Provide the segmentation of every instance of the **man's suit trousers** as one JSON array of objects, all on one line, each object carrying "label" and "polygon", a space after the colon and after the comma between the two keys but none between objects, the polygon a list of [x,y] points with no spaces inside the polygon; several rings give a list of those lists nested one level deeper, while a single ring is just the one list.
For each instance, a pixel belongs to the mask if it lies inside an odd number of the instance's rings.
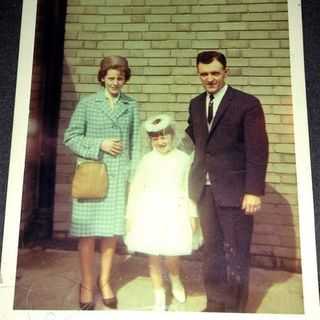
[{"label": "man's suit trousers", "polygon": [[248,298],[249,278],[250,256],[250,246],[253,228],[253,217],[245,214],[239,207],[219,207],[215,201],[211,186],[205,186],[198,205],[200,220],[204,238],[203,263],[204,283],[207,295],[207,310],[211,311],[216,304],[224,304],[226,312],[244,312]]}]

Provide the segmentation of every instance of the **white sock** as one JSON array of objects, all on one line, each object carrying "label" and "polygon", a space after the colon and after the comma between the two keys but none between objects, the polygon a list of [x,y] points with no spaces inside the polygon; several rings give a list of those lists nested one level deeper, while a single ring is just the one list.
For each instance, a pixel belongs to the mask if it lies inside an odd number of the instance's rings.
[{"label": "white sock", "polygon": [[164,288],[160,288],[158,289],[154,289],[154,305],[153,310],[158,311],[165,311],[166,309],[166,297]]}]

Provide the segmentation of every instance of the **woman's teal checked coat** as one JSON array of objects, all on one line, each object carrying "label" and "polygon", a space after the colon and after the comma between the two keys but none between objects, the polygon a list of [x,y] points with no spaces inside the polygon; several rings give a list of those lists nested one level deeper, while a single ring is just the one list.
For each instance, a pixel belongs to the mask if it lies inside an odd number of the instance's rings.
[{"label": "woman's teal checked coat", "polygon": [[[125,231],[125,209],[127,198],[127,193],[128,181],[132,175],[140,156],[140,131],[139,116],[136,100],[122,93],[114,109],[111,108],[108,100],[106,99],[104,90],[101,90],[95,94],[90,95],[80,100],[71,118],[69,126],[65,131],[64,142],[78,157],[78,161],[83,158],[88,159],[102,160],[107,166],[109,182],[108,193],[106,198],[101,200],[79,200],[73,199],[73,203],[71,229],[71,235],[76,236],[87,236],[106,237],[116,235],[123,235]],[[117,156],[112,156],[99,149],[102,141],[107,138],[120,138],[123,145],[123,150],[121,154]]]}]

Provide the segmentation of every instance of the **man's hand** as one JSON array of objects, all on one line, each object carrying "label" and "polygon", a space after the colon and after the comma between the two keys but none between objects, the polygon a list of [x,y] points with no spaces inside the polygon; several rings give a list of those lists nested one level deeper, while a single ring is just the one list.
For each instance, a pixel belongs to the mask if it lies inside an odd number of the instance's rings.
[{"label": "man's hand", "polygon": [[100,147],[103,151],[112,155],[113,156],[115,156],[121,153],[122,151],[122,145],[119,139],[115,138],[111,138],[109,139],[105,139],[102,143]]},{"label": "man's hand", "polygon": [[253,215],[256,211],[260,210],[261,206],[261,198],[258,196],[257,196],[250,194],[245,194],[243,199],[241,208],[244,210],[246,215]]}]

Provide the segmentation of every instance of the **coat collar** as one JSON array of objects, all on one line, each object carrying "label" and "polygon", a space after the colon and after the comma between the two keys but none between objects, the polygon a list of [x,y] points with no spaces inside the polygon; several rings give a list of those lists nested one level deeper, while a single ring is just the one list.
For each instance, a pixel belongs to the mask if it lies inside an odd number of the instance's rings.
[{"label": "coat collar", "polygon": [[114,110],[111,108],[109,100],[106,98],[104,89],[102,89],[97,92],[96,97],[96,102],[98,102],[99,106],[104,113],[114,122],[118,122],[117,121],[120,116],[128,111],[129,103],[129,97],[125,95],[125,94],[121,92],[120,95],[119,100],[115,109]]}]

